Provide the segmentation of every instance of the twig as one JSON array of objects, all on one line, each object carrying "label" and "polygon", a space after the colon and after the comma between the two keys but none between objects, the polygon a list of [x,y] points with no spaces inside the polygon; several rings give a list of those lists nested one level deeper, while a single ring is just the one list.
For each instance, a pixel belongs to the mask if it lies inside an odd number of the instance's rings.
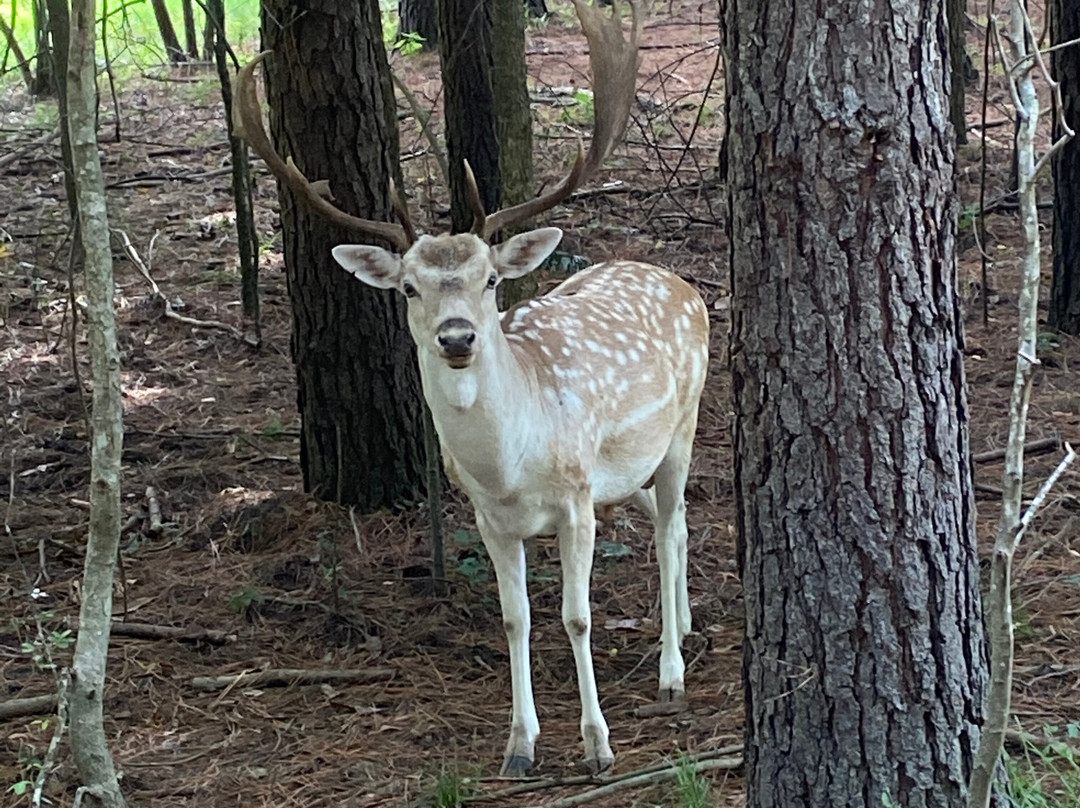
[{"label": "twig", "polygon": [[428,142],[442,175],[444,184],[449,188],[449,170],[447,158],[430,127],[430,113],[422,109],[416,96],[395,71],[391,71],[391,77],[394,84],[402,93],[413,112],[423,135]]},{"label": "twig", "polygon": [[[1058,437],[1047,437],[1028,442],[1023,446],[1023,452],[1025,456],[1047,453],[1058,448],[1061,442]],[[971,455],[972,463],[988,463],[1004,459],[1006,455],[1006,448],[1002,447]]]},{"label": "twig", "polygon": [[47,751],[37,776],[31,803],[35,808],[40,808],[45,784],[54,767],[59,745],[67,726],[68,716],[68,692],[71,678],[70,669],[65,667],[61,673],[59,681],[58,692],[56,698],[58,719]]},{"label": "twig", "polygon": [[196,626],[170,626],[153,624],[121,622],[113,620],[110,631],[112,635],[137,639],[155,640],[162,639],[175,640],[181,642],[204,642],[214,645],[223,645],[236,640],[236,635],[222,630],[208,629]]},{"label": "twig", "polygon": [[[497,791],[466,797],[462,802],[475,802],[500,800],[516,795],[553,788],[568,787],[579,785],[606,785],[645,775],[668,770],[673,766],[670,762],[663,762],[622,774],[608,776],[582,775],[569,777],[541,778],[517,784]],[[680,765],[697,764],[741,753],[745,747],[741,744],[733,744],[692,756],[681,758]]]},{"label": "twig", "polygon": [[36,139],[15,147],[9,152],[0,157],[0,169],[4,168],[8,165],[16,160],[22,153],[47,144],[60,134],[58,126],[50,132]]},{"label": "twig", "polygon": [[[150,284],[154,297],[160,301],[164,306],[165,317],[195,327],[211,328],[226,331],[239,340],[243,338],[239,330],[229,324],[213,320],[201,320],[181,315],[174,310],[169,300],[162,292],[150,274],[149,269],[135,249],[125,231],[116,228],[112,231],[119,235],[122,241],[125,254],[129,257],[145,280]],[[158,234],[156,232],[154,237],[151,241],[150,253],[152,256],[152,245]]]},{"label": "twig", "polygon": [[274,669],[233,675],[198,677],[192,677],[191,686],[198,690],[211,691],[234,687],[303,685],[331,682],[370,682],[388,680],[396,674],[394,668],[369,668],[371,669],[341,670]]},{"label": "twig", "polygon": [[1065,445],[1066,455],[1045,481],[1036,495],[1032,500],[1020,521],[1014,541],[1017,545],[1039,509],[1042,505],[1052,488],[1063,473],[1076,459],[1076,454],[1071,445],[1066,441]]},{"label": "twig", "polygon": [[[545,803],[534,808],[569,808],[606,797],[621,790],[640,787],[676,778],[682,769],[679,765],[673,765],[661,770],[642,774],[606,784],[591,790]],[[713,770],[735,770],[743,765],[743,757],[732,757],[703,761],[695,766],[698,772]]]}]

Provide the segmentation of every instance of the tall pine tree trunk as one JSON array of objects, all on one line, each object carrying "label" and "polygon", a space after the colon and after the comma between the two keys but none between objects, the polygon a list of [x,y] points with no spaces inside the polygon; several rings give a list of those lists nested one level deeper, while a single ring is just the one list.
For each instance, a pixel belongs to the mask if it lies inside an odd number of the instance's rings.
[{"label": "tall pine tree trunk", "polygon": [[186,56],[179,43],[178,38],[166,5],[165,0],[151,0],[151,5],[153,9],[161,38],[171,64],[178,64],[186,61]]},{"label": "tall pine tree trunk", "polygon": [[450,176],[452,228],[454,232],[469,231],[473,218],[465,185],[464,160],[468,160],[476,178],[485,212],[497,210],[500,204],[499,146],[496,134],[495,107],[492,86],[491,0],[438,0],[440,36],[440,57],[443,77],[446,143]]},{"label": "tall pine tree trunk", "polygon": [[[332,261],[331,248],[359,237],[320,218],[283,189],[281,203],[284,256],[293,316],[292,352],[297,374],[298,402],[302,420],[301,459],[306,488],[322,498],[372,510],[414,499],[423,489],[425,477],[418,368],[406,323],[403,297],[360,284]],[[262,43],[275,54],[265,62],[270,129],[279,153],[291,157],[310,180],[329,179],[338,207],[364,218],[389,219],[388,185],[392,176],[400,182],[396,111],[376,0],[263,0]]]},{"label": "tall pine tree trunk", "polygon": [[[496,135],[498,149],[501,202],[503,206],[518,204],[533,195],[532,120],[526,77],[525,48],[525,8],[522,0],[492,0],[492,82]],[[530,273],[520,278],[506,281],[501,286],[501,304],[506,307],[536,294],[538,290],[539,278],[537,273]]]},{"label": "tall pine tree trunk", "polygon": [[747,615],[744,663],[748,808],[898,805],[907,808],[955,808],[964,804],[980,727],[987,676],[969,462],[960,308],[955,288],[956,196],[943,61],[947,56],[944,1],[896,0],[889,5],[837,0],[824,6],[775,0],[727,0],[724,17],[728,105],[728,164],[733,321],[731,338],[737,522]]},{"label": "tall pine tree trunk", "polygon": [[[1055,190],[1053,218],[1053,272],[1049,316],[1049,326],[1071,335],[1080,335],[1080,138],[1073,137],[1055,156],[1052,163]],[[1080,50],[1075,45],[1052,52],[1052,68],[1055,79],[1061,82],[1065,119],[1074,132],[1080,132]],[[1068,0],[1053,0],[1050,5],[1052,44],[1064,43],[1080,37],[1080,3]],[[1061,137],[1062,133],[1055,117],[1054,139]]]},{"label": "tall pine tree trunk", "polygon": [[965,30],[966,0],[947,0],[947,20],[949,28],[948,60],[950,80],[949,84],[950,96],[949,115],[954,128],[957,144],[967,144],[967,133],[965,95],[965,77],[966,45]]}]

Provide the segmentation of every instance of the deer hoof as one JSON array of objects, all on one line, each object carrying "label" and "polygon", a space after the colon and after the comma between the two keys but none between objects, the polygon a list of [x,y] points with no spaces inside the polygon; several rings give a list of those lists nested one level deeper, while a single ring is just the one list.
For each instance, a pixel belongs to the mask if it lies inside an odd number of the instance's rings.
[{"label": "deer hoof", "polygon": [[601,757],[599,758],[592,758],[583,760],[581,764],[581,769],[586,773],[592,775],[597,775],[610,770],[614,764],[614,757]]},{"label": "deer hoof", "polygon": [[663,705],[682,706],[686,705],[685,689],[681,688],[672,687],[670,688],[660,688],[658,695],[658,702]]},{"label": "deer hoof", "polygon": [[533,765],[533,761],[526,757],[518,755],[510,755],[504,761],[500,773],[502,777],[525,777]]}]

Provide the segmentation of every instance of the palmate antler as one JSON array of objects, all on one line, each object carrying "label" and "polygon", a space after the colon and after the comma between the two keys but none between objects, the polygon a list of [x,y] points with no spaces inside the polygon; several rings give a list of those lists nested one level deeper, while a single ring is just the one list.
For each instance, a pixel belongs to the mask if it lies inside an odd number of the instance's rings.
[{"label": "palmate antler", "polygon": [[640,60],[638,50],[643,22],[636,1],[627,0],[631,10],[632,21],[628,41],[624,36],[621,16],[618,5],[613,2],[611,15],[583,0],[572,0],[589,44],[594,100],[594,124],[593,135],[587,155],[583,154],[579,143],[576,158],[568,175],[552,190],[541,196],[491,214],[485,214],[473,172],[466,161],[466,177],[474,220],[472,232],[487,240],[499,230],[529,219],[563,202],[593,175],[622,137],[628,124],[630,109],[635,97],[637,71]]},{"label": "palmate antler", "polygon": [[309,181],[296,166],[291,157],[284,162],[274,149],[264,128],[254,77],[254,69],[272,51],[263,51],[237,73],[235,87],[235,100],[232,112],[234,132],[246,142],[266,163],[273,174],[313,210],[333,222],[346,228],[387,241],[404,253],[416,238],[404,203],[391,178],[389,190],[390,200],[402,224],[357,218],[333,205],[333,198],[327,180]]},{"label": "palmate antler", "polygon": [[[474,174],[467,162],[465,166],[470,202],[474,212],[473,232],[486,240],[504,228],[530,219],[564,201],[592,176],[624,134],[635,94],[642,21],[635,0],[627,0],[633,14],[629,39],[625,38],[619,8],[613,2],[611,15],[583,0],[572,0],[589,44],[594,93],[594,130],[588,153],[584,154],[579,142],[576,158],[569,173],[555,188],[543,195],[488,215],[484,212]],[[389,191],[390,200],[400,220],[400,224],[358,218],[343,211],[334,204],[327,180],[309,181],[290,158],[283,161],[273,148],[263,124],[254,77],[255,67],[272,52],[264,51],[241,69],[236,76],[233,128],[266,163],[271,172],[313,210],[338,225],[388,242],[405,252],[417,238],[404,201],[391,179]]]}]

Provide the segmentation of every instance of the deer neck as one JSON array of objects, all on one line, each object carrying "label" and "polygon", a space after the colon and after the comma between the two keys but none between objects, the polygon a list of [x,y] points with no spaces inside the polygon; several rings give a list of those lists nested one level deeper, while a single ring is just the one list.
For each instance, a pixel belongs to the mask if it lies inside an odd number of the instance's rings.
[{"label": "deer neck", "polygon": [[543,415],[534,404],[536,398],[531,376],[500,330],[468,368],[454,370],[432,352],[421,351],[419,357],[422,385],[443,449],[454,461],[466,484],[471,481],[488,490],[499,491],[514,487],[513,477],[520,469],[522,456],[538,443],[537,434]]}]

